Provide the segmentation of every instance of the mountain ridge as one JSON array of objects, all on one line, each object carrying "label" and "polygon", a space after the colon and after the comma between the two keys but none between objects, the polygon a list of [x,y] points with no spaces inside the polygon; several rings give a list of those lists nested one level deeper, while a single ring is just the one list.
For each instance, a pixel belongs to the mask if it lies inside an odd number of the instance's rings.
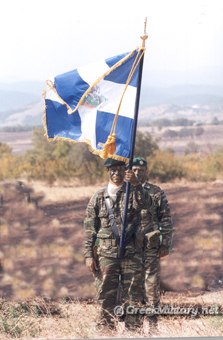
[{"label": "mountain ridge", "polygon": [[[222,121],[223,117],[223,86],[199,85],[194,85],[182,84],[166,87],[156,87],[145,84],[142,88],[140,101],[139,114],[139,119],[149,123],[155,119],[167,118],[172,119],[193,117],[206,122],[215,116]],[[13,83],[0,83],[0,123],[2,127],[8,126],[25,125],[34,126],[42,124],[43,111],[44,105],[41,95],[44,88],[44,83],[36,81],[25,81]]]}]

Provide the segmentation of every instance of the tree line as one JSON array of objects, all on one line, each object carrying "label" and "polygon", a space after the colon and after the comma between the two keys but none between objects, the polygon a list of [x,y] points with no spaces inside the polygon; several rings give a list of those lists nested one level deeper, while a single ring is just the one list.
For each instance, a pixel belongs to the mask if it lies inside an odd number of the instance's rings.
[{"label": "tree line", "polygon": [[[14,155],[10,147],[4,143],[0,143],[0,160],[1,164],[0,171],[0,180],[24,178],[28,179],[41,180],[52,183],[59,179],[66,181],[77,179],[80,183],[87,184],[93,184],[99,181],[103,181],[107,178],[103,165],[104,161],[99,157],[92,154],[88,149],[87,145],[83,143],[75,143],[67,141],[55,141],[49,142],[44,134],[43,129],[38,128],[34,130],[32,140],[33,148],[29,150],[23,155]],[[136,137],[135,156],[141,156],[147,159],[151,179],[161,182],[171,181],[184,178],[191,181],[207,181],[221,178],[223,173],[223,148],[213,154],[201,155],[195,152],[189,152],[182,156],[176,156],[172,150],[160,150],[158,144],[158,140],[154,139],[148,132],[144,133],[138,131]]]}]

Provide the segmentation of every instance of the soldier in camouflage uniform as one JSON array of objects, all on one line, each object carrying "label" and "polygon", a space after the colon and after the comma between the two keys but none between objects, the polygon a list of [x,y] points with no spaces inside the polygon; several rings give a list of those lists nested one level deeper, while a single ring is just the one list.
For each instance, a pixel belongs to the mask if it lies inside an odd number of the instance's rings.
[{"label": "soldier in camouflage uniform", "polygon": [[[171,249],[173,228],[169,204],[165,192],[160,187],[148,182],[148,178],[147,163],[145,159],[141,157],[137,157],[133,159],[133,164],[132,169],[139,180],[142,184],[147,193],[147,196],[151,197],[153,202],[152,207],[148,205],[147,209],[141,209],[141,226],[144,233],[144,277],[142,278],[145,282],[144,290],[145,288],[145,301],[150,307],[155,308],[159,306],[160,302],[160,258],[169,254]],[[149,320],[157,321],[155,316]]]},{"label": "soldier in camouflage uniform", "polygon": [[[114,308],[117,304],[117,294],[119,285],[121,284],[122,290],[122,300],[126,304],[137,305],[143,302],[141,293],[137,289],[138,282],[141,278],[142,264],[142,244],[141,247],[141,253],[136,246],[136,241],[139,225],[140,227],[140,211],[145,201],[144,192],[142,186],[134,174],[132,170],[126,170],[124,162],[108,158],[105,162],[109,177],[109,185],[96,192],[90,200],[86,210],[86,217],[84,222],[85,232],[85,257],[87,267],[91,270],[95,277],[96,286],[98,299],[101,304],[100,316],[98,325],[106,325],[114,329]],[[122,259],[118,255],[119,237],[121,229],[125,198],[126,180],[130,181],[131,185],[130,198],[129,196],[125,248],[125,253]],[[138,325],[132,317],[127,315],[125,319],[125,326],[130,328]]]}]

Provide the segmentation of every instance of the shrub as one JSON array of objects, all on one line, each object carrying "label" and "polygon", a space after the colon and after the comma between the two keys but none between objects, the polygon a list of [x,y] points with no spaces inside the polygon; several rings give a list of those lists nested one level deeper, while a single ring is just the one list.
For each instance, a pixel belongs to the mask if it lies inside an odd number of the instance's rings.
[{"label": "shrub", "polygon": [[222,176],[223,170],[223,151],[218,151],[220,152],[215,153],[212,155],[201,156],[196,154],[192,154],[188,155],[183,158],[183,162],[184,166],[185,176],[188,180],[197,181],[207,181],[214,180],[221,176]]},{"label": "shrub", "polygon": [[0,158],[4,157],[6,155],[11,155],[12,151],[12,149],[5,143],[1,143],[0,141]]},{"label": "shrub", "polygon": [[145,158],[153,156],[159,149],[158,144],[157,145],[158,140],[154,139],[153,138],[150,133],[146,132],[147,133],[143,133],[137,130],[135,147],[134,154],[137,156],[141,155],[140,156]]},{"label": "shrub", "polygon": [[154,157],[149,160],[148,161],[149,167],[150,177],[155,178],[163,182],[165,182],[178,178],[182,178],[184,175],[184,170],[181,162],[180,159],[175,157],[173,152],[169,151],[159,151]]},{"label": "shrub", "polygon": [[168,129],[164,131],[162,135],[164,138],[174,138],[178,137],[178,132],[174,130]]}]

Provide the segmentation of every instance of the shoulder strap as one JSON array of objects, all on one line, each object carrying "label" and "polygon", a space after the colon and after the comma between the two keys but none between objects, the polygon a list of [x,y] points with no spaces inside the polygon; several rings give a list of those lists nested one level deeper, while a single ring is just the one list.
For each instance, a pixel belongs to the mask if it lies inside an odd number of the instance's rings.
[{"label": "shoulder strap", "polygon": [[111,208],[109,197],[105,197],[105,203],[109,216],[109,220],[111,224],[113,235],[114,236],[116,240],[118,245],[119,245],[120,238],[119,231],[114,218],[114,213],[112,207]]}]

